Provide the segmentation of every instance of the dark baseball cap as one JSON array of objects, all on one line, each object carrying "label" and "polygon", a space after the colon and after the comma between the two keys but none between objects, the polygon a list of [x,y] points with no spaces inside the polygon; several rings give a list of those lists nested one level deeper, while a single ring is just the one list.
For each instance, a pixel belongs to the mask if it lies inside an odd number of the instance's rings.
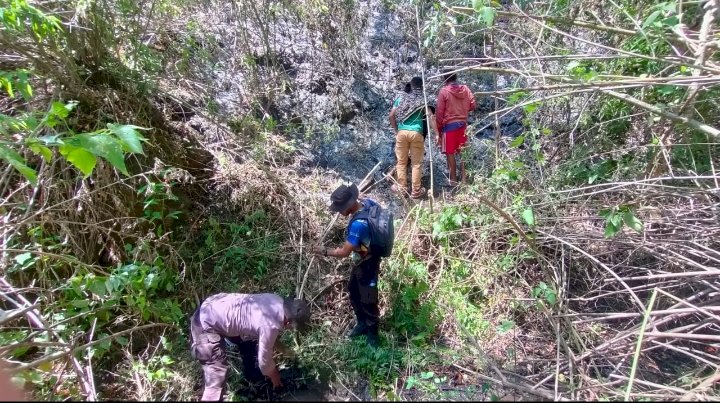
[{"label": "dark baseball cap", "polygon": [[334,212],[343,212],[352,206],[357,200],[359,195],[359,191],[356,185],[352,184],[348,186],[344,184],[338,187],[331,195],[330,200],[329,209]]}]

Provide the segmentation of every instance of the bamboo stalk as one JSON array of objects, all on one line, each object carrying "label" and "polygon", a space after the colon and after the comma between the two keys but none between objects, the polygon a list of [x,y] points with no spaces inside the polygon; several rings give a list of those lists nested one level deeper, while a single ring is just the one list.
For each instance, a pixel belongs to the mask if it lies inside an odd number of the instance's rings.
[{"label": "bamboo stalk", "polygon": [[657,295],[657,288],[655,288],[651,296],[644,315],[642,324],[640,328],[632,363],[630,375],[626,391],[624,400],[628,402],[632,388],[636,373],[645,330]]}]

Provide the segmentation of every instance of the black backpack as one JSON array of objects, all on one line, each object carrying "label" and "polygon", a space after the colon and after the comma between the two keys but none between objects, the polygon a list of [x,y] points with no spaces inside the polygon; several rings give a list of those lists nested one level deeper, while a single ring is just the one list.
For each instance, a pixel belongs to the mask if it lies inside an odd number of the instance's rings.
[{"label": "black backpack", "polygon": [[393,213],[386,209],[382,209],[378,204],[368,208],[364,208],[355,215],[347,227],[349,228],[353,221],[360,219],[364,219],[368,222],[371,234],[370,251],[372,255],[383,257],[390,257],[394,243],[394,218]]}]

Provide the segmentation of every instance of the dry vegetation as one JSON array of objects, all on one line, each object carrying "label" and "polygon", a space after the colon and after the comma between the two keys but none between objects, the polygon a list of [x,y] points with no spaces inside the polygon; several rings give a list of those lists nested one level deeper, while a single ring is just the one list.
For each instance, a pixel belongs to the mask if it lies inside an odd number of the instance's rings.
[{"label": "dry vegetation", "polygon": [[[0,357],[13,366],[13,374],[41,399],[79,398],[196,399],[201,375],[186,351],[186,314],[205,296],[219,291],[301,293],[314,304],[313,331],[291,340],[299,357],[280,361],[302,370],[291,385],[332,382],[336,397],[396,399],[500,397],[512,389],[523,398],[572,399],[717,399],[720,361],[720,273],[718,155],[718,2],[521,2],[372,3],[401,17],[409,43],[423,43],[421,62],[431,65],[430,80],[440,66],[456,68],[464,80],[505,85],[477,90],[478,100],[493,112],[474,121],[472,129],[496,128],[493,141],[474,139],[492,151],[472,169],[474,183],[456,195],[400,206],[395,254],[384,264],[381,283],[382,347],[376,350],[342,339],[352,318],[343,287],[347,264],[307,254],[313,242],[340,243],[345,222],[332,220],[325,206],[326,195],[342,177],[338,173],[311,167],[309,147],[290,136],[293,124],[314,135],[318,128],[284,109],[280,98],[298,82],[283,65],[285,42],[275,40],[283,29],[303,38],[315,61],[294,72],[313,85],[334,76],[321,67],[331,59],[337,77],[363,64],[355,52],[367,13],[351,1],[251,2],[176,4],[169,2],[53,2],[40,4],[12,1],[3,5],[0,64],[5,91],[0,99],[2,252]],[[91,172],[50,136],[72,143],[79,133],[100,136],[121,148],[122,167],[108,150],[81,145],[94,161]],[[504,138],[499,121],[518,112],[524,117],[521,137]],[[387,184],[379,173],[370,176],[368,195],[387,201]],[[214,99],[226,93],[243,95],[229,111],[220,111]],[[115,122],[154,128],[129,132],[99,132]],[[216,10],[206,27],[197,18],[205,9]],[[224,63],[224,76],[215,79],[217,61]],[[55,107],[77,99],[76,109]],[[295,114],[320,106],[300,105]]]}]

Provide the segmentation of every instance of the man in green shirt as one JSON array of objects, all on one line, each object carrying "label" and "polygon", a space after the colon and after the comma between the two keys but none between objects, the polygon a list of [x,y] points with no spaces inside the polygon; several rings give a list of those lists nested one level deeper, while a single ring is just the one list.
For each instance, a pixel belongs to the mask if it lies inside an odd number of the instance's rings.
[{"label": "man in green shirt", "polygon": [[408,155],[412,162],[412,188],[411,197],[416,199],[424,196],[426,191],[421,185],[422,165],[424,150],[423,122],[427,113],[423,93],[423,85],[421,77],[413,77],[411,81],[411,92],[396,99],[389,115],[389,120],[396,134],[396,142],[395,149],[397,160],[396,170],[398,185],[392,188],[396,191],[404,191],[407,187],[407,173]]}]

